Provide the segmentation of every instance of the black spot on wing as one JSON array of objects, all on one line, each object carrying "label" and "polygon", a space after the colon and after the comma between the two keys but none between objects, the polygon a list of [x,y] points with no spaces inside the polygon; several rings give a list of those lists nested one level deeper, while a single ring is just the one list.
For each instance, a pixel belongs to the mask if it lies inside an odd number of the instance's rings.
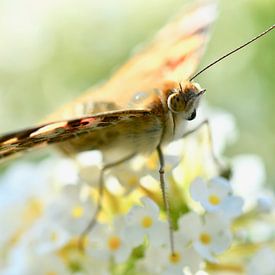
[{"label": "black spot on wing", "polygon": [[67,127],[72,128],[76,128],[81,126],[85,126],[91,123],[89,122],[91,121],[86,120],[81,118],[82,119],[77,119],[68,121],[67,126]]}]

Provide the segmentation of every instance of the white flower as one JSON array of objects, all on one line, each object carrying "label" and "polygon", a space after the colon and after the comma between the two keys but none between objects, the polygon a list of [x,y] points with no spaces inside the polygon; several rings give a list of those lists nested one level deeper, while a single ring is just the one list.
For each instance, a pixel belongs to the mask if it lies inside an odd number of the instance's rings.
[{"label": "white flower", "polygon": [[126,236],[128,233],[126,229],[126,225],[124,220],[121,216],[120,218],[116,218],[112,227],[107,225],[97,224],[93,230],[89,233],[88,238],[88,242],[87,249],[88,253],[93,257],[97,258],[100,260],[109,260],[113,259],[117,263],[121,263],[127,260],[131,253],[134,246],[128,242]]},{"label": "white flower", "polygon": [[[170,144],[166,147],[164,148],[165,164],[164,169],[167,176],[170,173],[172,173],[173,169],[179,165],[181,160],[182,160],[182,141],[174,141],[174,142]],[[151,154],[149,158],[147,158],[144,166],[143,169],[145,171],[145,175],[149,174],[154,178],[159,181],[159,173],[160,163],[159,158],[157,153],[156,152],[152,154]],[[176,152],[176,148],[177,146],[177,150]]]},{"label": "white flower", "polygon": [[243,201],[241,197],[232,195],[232,189],[229,182],[225,179],[220,177],[216,177],[207,182],[203,181],[201,178],[197,178],[191,185],[190,190],[192,198],[200,203],[205,210],[211,212],[220,211],[229,218],[236,217],[241,214]]},{"label": "white flower", "polygon": [[200,265],[202,262],[202,258],[193,247],[180,247],[179,249],[175,249],[175,251],[173,255],[170,250],[168,257],[167,257],[163,260],[166,261],[167,265],[164,269],[164,270],[162,274],[170,275],[168,274],[185,274],[184,270],[187,270],[193,272],[191,273],[196,273],[199,269]]},{"label": "white flower", "polygon": [[[154,179],[159,180],[159,169],[160,165],[157,153],[155,152],[148,157],[140,156],[135,157],[127,162],[124,163],[108,170],[106,174],[116,177],[125,189],[125,194],[129,193],[139,186],[143,179],[149,175]],[[179,164],[181,159],[181,155],[179,155],[179,150],[177,153],[168,147],[165,150],[165,173],[171,173],[174,167],[175,167]]]},{"label": "white flower", "polygon": [[232,164],[232,172],[233,170],[232,180],[233,186],[235,193],[239,195],[244,198],[245,206],[244,204],[244,209],[247,210],[255,206],[257,200],[259,196],[263,195],[263,185],[266,179],[266,174],[264,165],[262,159],[255,155],[239,155],[233,159]]},{"label": "white flower", "polygon": [[33,221],[35,219],[41,214],[43,206],[54,191],[50,183],[48,182],[49,170],[53,166],[48,162],[44,160],[41,164],[17,163],[11,166],[0,178],[0,219],[1,223],[0,230],[0,249],[13,238],[17,238],[19,234],[26,230]]},{"label": "white flower", "polygon": [[159,208],[157,204],[148,197],[144,197],[140,199],[143,205],[144,206],[134,206],[129,212],[126,217],[127,225],[127,230],[128,234],[127,235],[128,241],[133,243],[135,245],[141,244],[144,240],[144,236],[148,237],[150,244],[155,245],[159,245],[165,242],[167,238],[168,232],[168,224],[162,222],[158,220],[159,216]]},{"label": "white flower", "polygon": [[[115,182],[114,177],[120,184],[116,191],[121,194],[121,193],[128,194],[133,191],[141,185],[147,189],[151,189],[155,187],[152,183],[157,181],[157,186],[159,190],[159,169],[160,165],[157,153],[156,152],[147,157],[141,156],[137,156],[121,164],[107,170],[105,174],[106,187],[109,188],[109,182]],[[165,174],[171,173],[173,169],[180,163],[182,157],[179,153],[179,149],[175,152],[175,143],[173,148],[169,145],[165,150]],[[95,176],[99,173],[95,172]],[[113,190],[109,189],[113,194]],[[143,182],[146,182],[145,187]],[[146,179],[150,178],[149,181]],[[146,183],[151,182],[148,184]],[[86,171],[89,172],[89,170]]]},{"label": "white flower", "polygon": [[275,256],[275,252],[271,249],[266,247],[256,252],[256,253],[251,259],[247,266],[247,274],[250,275],[274,275],[275,273],[275,260],[274,262]]},{"label": "white flower", "polygon": [[66,244],[67,244],[70,239],[70,234],[63,228],[59,226],[55,223],[50,223],[52,222],[45,218],[47,217],[43,217],[36,221],[36,222],[32,228],[22,237],[22,242],[27,243],[32,246],[34,251],[39,254],[43,254],[55,251],[61,248]]},{"label": "white flower", "polygon": [[[179,275],[184,273],[183,270],[188,270],[194,273],[198,271],[202,260],[201,256],[197,253],[193,247],[189,246],[187,248],[185,241],[181,238],[179,234],[175,234],[175,251],[172,255],[170,246],[168,242],[164,245],[160,246],[151,246],[146,250],[145,254],[145,258],[140,263],[141,267],[150,274],[172,274],[174,275],[179,274]],[[157,258],[157,263],[155,262]]]},{"label": "white flower", "polygon": [[179,231],[186,240],[187,241],[191,241],[194,248],[203,258],[213,262],[216,262],[215,255],[224,251],[230,246],[232,238],[231,233],[228,227],[228,221],[221,215],[217,213],[208,213],[202,218],[195,213],[191,212],[183,216],[179,219]]},{"label": "white flower", "polygon": [[76,156],[76,160],[78,164],[79,175],[80,179],[84,181],[90,185],[90,186],[94,186],[97,187],[99,183],[101,171],[103,166],[103,159],[102,154],[100,151],[94,150],[93,151],[83,152],[79,154]]},{"label": "white flower", "polygon": [[67,185],[61,190],[60,194],[56,196],[47,208],[45,214],[49,221],[57,224],[69,232],[73,235],[78,235],[82,233],[85,229],[92,218],[95,210],[92,202],[90,198],[82,199],[80,192],[81,192],[81,187],[77,185]]},{"label": "white flower", "polygon": [[168,274],[166,275],[173,274],[183,274],[183,270],[190,270],[193,274],[197,272],[199,269],[201,262],[202,264],[202,259],[201,257],[193,247],[188,247],[184,248],[180,247],[179,249],[176,249],[173,255],[170,253],[168,258],[169,260],[169,264],[164,270],[163,274]]},{"label": "white flower", "polygon": [[141,177],[142,177],[147,174],[146,173],[142,168],[144,164],[144,162],[143,158],[137,157],[134,158],[134,159],[129,162],[124,163],[108,170],[107,172],[106,170],[106,183],[112,177],[117,179],[123,188],[125,194],[129,194],[131,192],[139,186]]}]

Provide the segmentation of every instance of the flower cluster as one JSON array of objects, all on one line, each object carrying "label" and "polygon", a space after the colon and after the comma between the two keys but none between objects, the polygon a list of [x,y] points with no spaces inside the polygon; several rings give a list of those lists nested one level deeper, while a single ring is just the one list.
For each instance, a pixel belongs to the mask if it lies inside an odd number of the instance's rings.
[{"label": "flower cluster", "polygon": [[[232,182],[223,177],[217,176],[209,155],[206,166],[202,165],[206,160],[206,152],[202,149],[205,136],[202,131],[203,140],[199,133],[195,144],[196,138],[174,142],[165,149],[166,163],[165,169],[170,205],[173,244],[171,247],[171,237],[159,185],[158,162],[156,153],[146,159],[140,156],[106,171],[104,176],[105,186],[103,191],[102,208],[97,217],[97,222],[84,238],[79,239],[95,213],[99,194],[97,188],[102,167],[102,155],[97,151],[81,154],[74,160],[56,158],[52,157],[34,164],[24,162],[13,165],[5,171],[0,178],[0,273],[7,275],[52,274],[98,274],[193,274],[221,270],[220,274],[234,269],[240,274],[246,272],[250,275],[259,274],[273,274],[275,270],[273,262],[275,252],[268,246],[274,237],[275,230],[272,222],[274,211],[274,199],[271,193],[263,190],[264,172],[258,159],[250,156],[240,156],[233,161]],[[242,248],[250,253],[241,256],[238,251]],[[221,155],[222,147],[216,152]],[[194,162],[189,164],[193,156]],[[249,192],[245,189],[247,184]],[[266,266],[263,270],[262,263]]]},{"label": "flower cluster", "polygon": [[[193,272],[200,269],[204,260],[216,262],[215,255],[224,251],[230,246],[232,236],[229,228],[232,217],[236,217],[241,212],[241,198],[231,195],[229,182],[221,178],[214,178],[208,184],[201,179],[195,180],[191,186],[191,194],[194,200],[198,201],[204,208],[206,212],[201,214],[190,212],[181,216],[178,220],[178,228],[174,233],[175,250],[172,254],[168,236],[168,224],[160,215],[161,211],[158,205],[148,197],[140,197],[141,205],[135,205],[124,215],[118,215],[110,222],[98,222],[95,227],[87,236],[85,240],[85,257],[81,257],[81,252],[77,246],[77,240],[91,219],[91,214],[95,209],[90,193],[80,184],[71,184],[66,177],[61,180],[59,172],[70,168],[72,176],[74,170],[71,162],[67,160],[58,162],[59,166],[48,163],[41,165],[30,165],[22,167],[21,181],[14,181],[12,170],[4,175],[1,194],[5,194],[6,200],[1,200],[1,209],[6,211],[0,215],[5,220],[1,244],[2,249],[1,253],[6,256],[3,262],[5,274],[33,274],[42,268],[44,272],[54,272],[58,274],[69,274],[75,266],[80,271],[86,273],[92,272],[96,262],[96,274],[106,274],[113,269],[112,265],[124,264],[130,261],[134,261],[138,269],[151,274],[182,274],[184,267]],[[35,171],[41,173],[47,169],[52,171],[53,165],[58,173],[58,183],[53,180],[51,185],[38,186]],[[28,192],[20,192],[21,204],[17,195],[25,176],[24,189]],[[135,257],[134,250],[141,250],[144,257]],[[156,268],[153,258],[156,254],[161,261]],[[21,168],[15,167],[17,176]],[[30,173],[33,181],[28,182]],[[78,255],[75,261],[74,254]]]}]

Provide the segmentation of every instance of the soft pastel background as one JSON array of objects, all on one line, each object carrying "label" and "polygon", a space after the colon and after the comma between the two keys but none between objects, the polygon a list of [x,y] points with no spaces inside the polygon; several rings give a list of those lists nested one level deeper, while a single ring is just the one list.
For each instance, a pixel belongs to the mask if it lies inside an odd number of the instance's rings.
[{"label": "soft pastel background", "polygon": [[[66,0],[1,0],[0,7],[0,132],[5,132],[32,125],[63,104],[74,98],[91,85],[107,78],[115,68],[130,56],[133,48],[141,42],[145,41],[182,7],[184,1],[180,0],[105,0],[101,1],[83,0],[78,1]],[[275,95],[274,91],[275,81],[274,75],[275,53],[275,32],[271,34],[225,61],[217,65],[197,79],[203,87],[207,88],[207,100],[213,105],[227,110],[235,116],[239,130],[239,140],[227,150],[228,157],[240,153],[255,153],[262,156],[267,167],[268,183],[275,185],[274,157],[275,153],[275,113],[274,109]],[[219,17],[215,25],[208,49],[201,63],[201,67],[275,23],[274,0],[224,1],[219,2]]]}]

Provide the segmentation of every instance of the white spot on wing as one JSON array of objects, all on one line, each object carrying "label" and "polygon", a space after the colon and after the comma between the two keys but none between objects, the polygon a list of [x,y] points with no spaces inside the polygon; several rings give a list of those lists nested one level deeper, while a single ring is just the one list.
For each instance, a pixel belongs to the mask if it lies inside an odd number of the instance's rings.
[{"label": "white spot on wing", "polygon": [[4,145],[6,145],[14,143],[18,141],[18,138],[14,137],[14,138],[9,139],[2,143]]},{"label": "white spot on wing", "polygon": [[34,137],[38,135],[43,134],[58,128],[65,127],[67,124],[67,122],[59,122],[55,123],[52,124],[48,125],[47,125],[34,132],[30,135],[30,137]]}]

